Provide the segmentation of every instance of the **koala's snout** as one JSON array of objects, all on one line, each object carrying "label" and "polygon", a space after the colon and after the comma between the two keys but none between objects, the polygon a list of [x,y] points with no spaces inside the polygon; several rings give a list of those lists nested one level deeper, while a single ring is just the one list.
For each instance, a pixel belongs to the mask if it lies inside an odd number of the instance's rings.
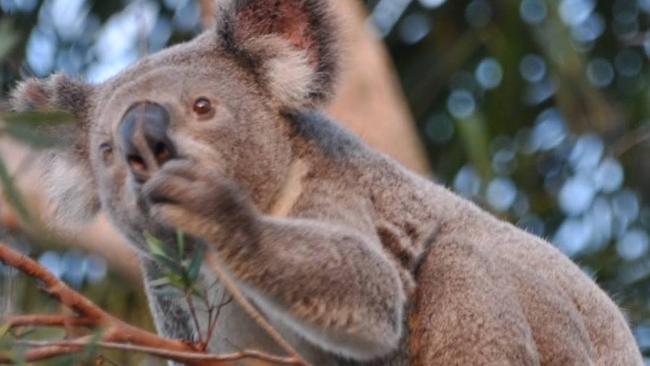
[{"label": "koala's snout", "polygon": [[136,180],[144,182],[167,161],[176,157],[176,149],[168,134],[170,123],[170,117],[168,111],[161,105],[151,102],[138,102],[131,106],[122,119],[119,131],[119,139],[123,156]]}]

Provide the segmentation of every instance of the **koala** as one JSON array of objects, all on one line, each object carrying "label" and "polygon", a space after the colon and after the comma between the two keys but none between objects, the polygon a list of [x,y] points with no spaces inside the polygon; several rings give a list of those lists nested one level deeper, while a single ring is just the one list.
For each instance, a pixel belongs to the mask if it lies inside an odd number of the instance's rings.
[{"label": "koala", "polygon": [[[54,109],[71,111],[77,123],[61,133],[71,140],[65,149],[54,151],[47,157],[44,172],[56,218],[62,222],[78,222],[104,211],[122,234],[141,251],[145,283],[157,278],[161,270],[148,256],[143,232],[151,232],[172,246],[177,229],[187,234],[193,244],[212,252],[253,303],[312,365],[643,365],[642,358],[622,312],[588,276],[549,243],[497,219],[449,190],[409,171],[357,139],[319,111],[333,93],[338,65],[336,20],[323,0],[218,0],[216,27],[190,41],[148,56],[113,78],[95,86],[63,75],[22,81],[11,95],[15,110]],[[253,349],[279,354],[283,352],[234,301],[224,307],[209,351],[220,352]],[[183,301],[145,285],[158,331],[166,336],[196,341],[198,332]],[[216,279],[207,266],[201,278],[207,286]],[[210,291],[223,291],[218,283]]]}]

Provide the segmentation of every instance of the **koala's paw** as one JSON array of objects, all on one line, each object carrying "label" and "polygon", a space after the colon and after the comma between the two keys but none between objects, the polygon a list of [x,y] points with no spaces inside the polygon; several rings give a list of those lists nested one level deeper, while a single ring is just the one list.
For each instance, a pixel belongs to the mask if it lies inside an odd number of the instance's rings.
[{"label": "koala's paw", "polygon": [[205,238],[213,238],[226,235],[234,229],[251,224],[256,218],[257,213],[250,199],[242,192],[234,181],[220,175],[204,171],[205,169],[188,160],[177,160],[166,163],[142,188],[142,195],[147,203],[151,217],[165,224],[179,229],[192,235]]}]

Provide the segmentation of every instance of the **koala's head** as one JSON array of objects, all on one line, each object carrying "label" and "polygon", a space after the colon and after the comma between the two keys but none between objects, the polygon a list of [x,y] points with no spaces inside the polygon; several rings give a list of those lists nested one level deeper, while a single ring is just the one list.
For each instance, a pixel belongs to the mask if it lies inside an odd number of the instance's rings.
[{"label": "koala's head", "polygon": [[144,59],[129,69],[100,85],[90,85],[58,74],[45,80],[28,80],[20,84],[13,93],[13,107],[19,111],[33,109],[60,109],[72,112],[79,123],[66,131],[74,140],[69,149],[53,153],[47,175],[52,201],[65,221],[91,217],[102,207],[117,220],[125,223],[146,219],[138,206],[139,187],[167,162],[177,158],[193,159],[203,169],[209,169],[231,177],[241,185],[259,206],[265,206],[286,173],[291,157],[291,145],[287,142],[290,129],[286,119],[287,112],[313,108],[326,101],[331,92],[336,66],[332,38],[331,15],[322,0],[223,0],[218,3],[216,28],[206,32],[190,42],[172,47]]}]

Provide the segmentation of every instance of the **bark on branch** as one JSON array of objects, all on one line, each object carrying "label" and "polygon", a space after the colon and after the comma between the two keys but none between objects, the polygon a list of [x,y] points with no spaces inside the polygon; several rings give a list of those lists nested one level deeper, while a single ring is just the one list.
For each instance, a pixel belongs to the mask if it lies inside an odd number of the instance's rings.
[{"label": "bark on branch", "polygon": [[[60,327],[64,328],[77,327],[86,327],[100,333],[99,339],[93,336],[82,336],[72,340],[50,341],[31,341],[17,340],[14,345],[27,347],[28,349],[24,356],[25,361],[32,362],[83,351],[85,347],[92,345],[101,348],[140,352],[193,366],[231,366],[230,361],[251,358],[283,365],[308,365],[289,345],[286,349],[291,352],[289,357],[279,357],[252,350],[223,355],[208,354],[202,350],[202,345],[164,338],[145,330],[133,326],[107,313],[87,298],[68,286],[34,260],[17,252],[4,244],[0,244],[0,262],[42,282],[44,291],[65,307],[74,312],[75,316],[55,315],[25,315],[10,317],[1,320],[11,329],[24,326]],[[11,358],[0,355],[0,364],[12,364]],[[235,296],[235,300],[240,301],[239,297]]]}]

